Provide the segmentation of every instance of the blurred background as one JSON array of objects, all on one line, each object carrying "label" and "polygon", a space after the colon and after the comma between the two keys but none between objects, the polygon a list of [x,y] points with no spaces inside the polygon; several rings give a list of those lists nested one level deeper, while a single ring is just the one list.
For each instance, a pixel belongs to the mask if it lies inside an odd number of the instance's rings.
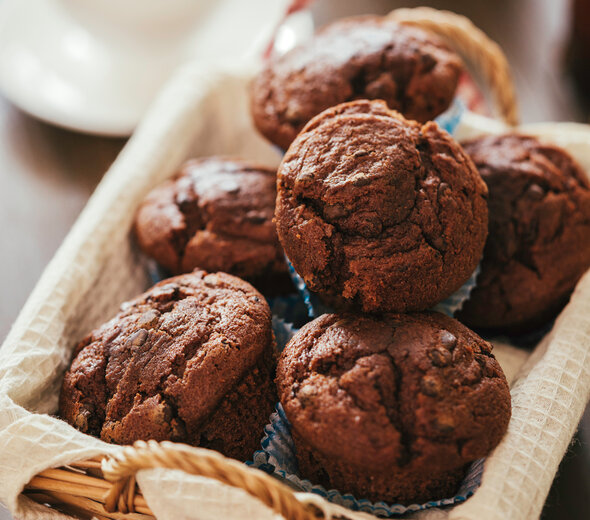
[{"label": "blurred background", "polygon": [[[0,252],[0,341],[4,339],[11,325],[46,265],[63,239],[103,174],[126,142],[125,138],[100,137],[59,128],[33,118],[12,105],[0,92]],[[454,11],[466,15],[504,49],[512,68],[519,97],[522,122],[553,121],[571,121],[590,122],[590,0],[451,0],[429,1],[357,0],[317,0],[311,6],[314,23],[318,27],[338,17],[370,13],[385,13],[398,7],[425,5]],[[590,511],[587,499],[590,495],[590,416],[588,411],[562,464],[543,513],[543,519],[589,519]],[[20,18],[16,30],[25,32],[27,21]],[[14,21],[10,19],[0,19],[0,30]],[[0,520],[11,518],[5,510],[0,509]],[[10,70],[0,68],[0,74],[10,75]],[[0,76],[0,85],[9,78]],[[0,8],[7,1],[0,0]],[[7,50],[0,47],[0,55]],[[55,0],[67,5],[66,0]]]}]

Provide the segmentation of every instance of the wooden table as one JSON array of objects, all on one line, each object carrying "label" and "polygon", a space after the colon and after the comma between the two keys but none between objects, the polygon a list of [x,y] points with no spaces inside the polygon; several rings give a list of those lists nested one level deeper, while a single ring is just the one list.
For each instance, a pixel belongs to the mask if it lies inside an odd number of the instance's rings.
[{"label": "wooden table", "polygon": [[[0,340],[4,337],[41,273],[74,221],[103,174],[124,144],[124,140],[86,136],[49,126],[21,113],[0,97],[0,223],[1,264],[0,277]],[[572,97],[570,88],[562,72],[561,60],[568,21],[567,0],[495,0],[491,2],[478,2],[471,0],[400,2],[381,0],[320,0],[313,9],[319,24],[341,16],[371,12],[384,13],[398,6],[425,5],[450,9],[467,15],[503,47],[514,69],[515,79],[520,96],[523,121],[560,120],[584,120]],[[567,518],[571,520],[590,518],[586,497],[590,496],[590,416],[583,421],[583,426],[563,464],[544,513],[544,519]],[[0,520],[11,518],[7,512],[0,509]]]}]

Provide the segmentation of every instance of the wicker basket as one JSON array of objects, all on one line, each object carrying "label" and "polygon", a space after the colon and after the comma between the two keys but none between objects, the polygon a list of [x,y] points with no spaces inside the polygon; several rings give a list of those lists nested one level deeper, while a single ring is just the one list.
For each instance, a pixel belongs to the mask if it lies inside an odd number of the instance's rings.
[{"label": "wicker basket", "polygon": [[[14,489],[5,491],[9,506],[19,514],[40,517],[48,512],[45,506],[81,517],[145,519],[155,516],[136,483],[137,471],[152,468],[175,469],[216,480],[226,485],[239,488],[289,520],[310,519],[331,514],[354,516],[341,508],[333,507],[319,497],[295,492],[276,479],[212,451],[166,442],[138,442],[132,447],[112,447],[79,433],[60,421],[41,414],[54,412],[61,377],[76,339],[114,313],[119,303],[146,288],[150,284],[141,259],[128,237],[135,208],[148,190],[172,174],[180,163],[189,156],[228,153],[277,163],[277,153],[252,131],[244,89],[248,70],[238,74],[210,73],[187,66],[169,84],[96,191],[34,291],[10,333],[2,350],[8,361],[0,365],[0,411],[5,411],[5,420],[0,413],[0,470],[26,476],[24,492],[16,498],[22,486],[15,477]],[[522,478],[523,482],[508,499],[490,501],[489,496],[507,496],[511,490],[491,490],[484,505],[479,490],[456,518],[529,518],[538,516],[552,478],[586,402],[590,385],[588,350],[590,326],[586,323],[579,331],[583,350],[576,362],[582,376],[568,386],[561,378],[559,384],[568,391],[556,400],[571,411],[573,417],[561,421],[563,431],[554,442],[541,439],[550,449],[537,455],[549,476],[543,480]],[[516,124],[518,119],[515,96],[506,59],[499,48],[465,18],[451,13],[422,8],[392,11],[390,17],[403,23],[418,25],[440,34],[465,57],[489,89],[499,114],[508,126]],[[513,392],[514,410],[506,450],[520,444],[538,396],[527,375],[547,361],[556,335],[571,329],[571,310],[558,323],[553,332],[526,362]],[[469,134],[507,128],[486,118],[467,115],[460,131]],[[567,373],[572,353],[562,348],[549,370]],[[571,306],[576,313],[590,292],[590,280],[582,282]],[[524,471],[522,459],[506,467],[506,482],[513,486],[514,474]],[[505,464],[506,457],[494,454],[489,465]],[[68,436],[68,448],[51,450]],[[522,493],[535,495],[519,508]],[[519,450],[533,460],[537,456],[527,447]],[[590,134],[579,130],[581,148]],[[9,450],[22,450],[20,458],[1,455],[13,453]],[[29,376],[30,385],[22,390],[22,381]],[[521,363],[527,354],[515,354]],[[489,488],[485,473],[482,487]],[[472,513],[475,506],[482,515]],[[32,369],[34,376],[23,373]]]}]

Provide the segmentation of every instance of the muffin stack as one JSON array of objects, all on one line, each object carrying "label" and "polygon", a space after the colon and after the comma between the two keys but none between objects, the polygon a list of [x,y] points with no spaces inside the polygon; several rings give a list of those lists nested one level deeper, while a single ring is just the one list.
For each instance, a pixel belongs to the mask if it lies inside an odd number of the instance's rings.
[{"label": "muffin stack", "polygon": [[[462,67],[460,59],[434,36],[372,16],[340,21],[320,31],[309,43],[270,61],[251,86],[252,114],[258,130],[286,152],[278,169],[222,157],[189,161],[172,179],[149,194],[136,215],[134,233],[139,247],[172,276],[123,306],[120,313],[79,343],[62,387],[60,415],[77,428],[109,442],[128,443],[138,439],[168,439],[211,448],[244,461],[252,457],[278,396],[290,423],[301,477],[359,498],[407,503],[454,495],[469,463],[487,455],[502,439],[511,415],[508,383],[487,342],[453,318],[428,310],[460,288],[472,275],[484,254],[479,282],[459,316],[476,327],[528,326],[556,311],[590,261],[590,188],[583,173],[564,152],[515,135],[470,143],[463,148],[430,120],[450,106]],[[308,287],[336,311],[303,325],[276,359],[269,304],[264,299],[293,292],[284,255]],[[552,246],[568,252],[577,241],[578,250],[555,269]],[[528,297],[538,305],[512,313]],[[536,285],[518,269],[523,266],[537,275]],[[519,295],[509,298],[508,285]]]},{"label": "muffin stack", "polygon": [[277,379],[280,400],[291,425],[300,472],[314,482],[365,498],[405,503],[452,495],[471,462],[488,454],[505,432],[511,412],[508,384],[487,343],[461,324],[441,314],[423,312],[450,295],[469,279],[481,258],[487,233],[487,188],[464,150],[435,124],[411,122],[379,101],[357,100],[328,109],[311,120],[290,145],[277,172],[278,195],[275,216],[279,238],[289,259],[310,290],[315,291],[341,314],[324,315],[304,327],[285,348],[278,362]]}]

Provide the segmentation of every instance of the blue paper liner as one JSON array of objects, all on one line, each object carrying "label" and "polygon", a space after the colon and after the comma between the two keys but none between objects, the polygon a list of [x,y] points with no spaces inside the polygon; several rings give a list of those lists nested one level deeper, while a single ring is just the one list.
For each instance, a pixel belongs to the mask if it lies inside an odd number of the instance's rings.
[{"label": "blue paper liner", "polygon": [[464,501],[473,494],[480,484],[483,471],[484,458],[474,462],[470,467],[455,497],[439,499],[420,504],[405,505],[399,504],[388,504],[384,502],[372,502],[366,499],[359,499],[350,494],[343,494],[336,490],[326,490],[323,486],[315,485],[308,480],[302,479],[297,475],[298,471],[294,444],[291,436],[289,423],[280,404],[276,404],[276,410],[271,416],[271,422],[265,428],[260,450],[255,453],[252,461],[246,464],[262,470],[281,479],[291,487],[298,491],[314,493],[333,503],[346,507],[354,511],[360,511],[383,517],[391,517],[431,508],[453,505]]},{"label": "blue paper liner", "polygon": [[146,257],[141,257],[144,258],[143,263],[149,278],[153,286],[163,280],[172,276],[165,270],[154,260]]},{"label": "blue paper liner", "polygon": [[452,135],[455,131],[466,109],[465,105],[459,98],[455,97],[448,109],[437,117],[434,120],[440,127]]},{"label": "blue paper liner", "polygon": [[307,307],[299,291],[297,293],[269,298],[267,300],[273,316],[279,318],[285,322],[293,324],[298,327],[301,326],[309,321],[309,317]]},{"label": "blue paper liner", "polygon": [[477,278],[480,272],[480,266],[479,263],[475,270],[467,281],[456,291],[444,300],[439,303],[431,309],[445,314],[451,317],[454,317],[455,313],[461,310],[464,303],[468,300],[471,293],[476,284]]},{"label": "blue paper liner", "polygon": [[272,326],[276,341],[277,349],[280,354],[292,337],[294,336],[298,329],[293,326],[293,324],[287,322],[281,318],[273,315],[272,320]]},{"label": "blue paper liner", "polygon": [[310,291],[302,277],[297,272],[286,255],[285,255],[290,275],[296,288],[298,291],[307,311],[308,317],[313,320],[323,314],[334,312],[330,307],[324,304],[320,299],[317,294]]}]

